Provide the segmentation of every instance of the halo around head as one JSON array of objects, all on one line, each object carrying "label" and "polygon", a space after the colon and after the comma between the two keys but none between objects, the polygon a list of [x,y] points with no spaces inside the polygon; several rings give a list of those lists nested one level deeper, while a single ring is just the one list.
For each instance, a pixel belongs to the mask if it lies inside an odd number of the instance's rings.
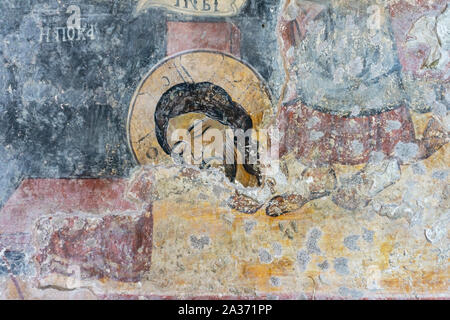
[{"label": "halo around head", "polygon": [[[210,82],[224,89],[236,103],[243,107],[252,119],[255,131],[264,128],[270,121],[273,115],[272,102],[270,92],[262,77],[248,65],[232,56],[220,52],[205,50],[194,50],[180,53],[165,59],[150,70],[140,83],[132,99],[129,109],[127,125],[128,144],[137,163],[142,165],[151,164],[155,165],[171,163],[170,156],[165,153],[158,142],[155,131],[154,113],[159,100],[164,93],[174,86],[184,82],[192,83],[205,82]],[[192,117],[202,118],[198,114]]]}]

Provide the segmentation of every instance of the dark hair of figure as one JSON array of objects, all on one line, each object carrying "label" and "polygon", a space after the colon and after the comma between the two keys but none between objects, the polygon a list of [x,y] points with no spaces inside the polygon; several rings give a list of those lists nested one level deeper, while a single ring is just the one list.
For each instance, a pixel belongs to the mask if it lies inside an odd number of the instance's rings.
[{"label": "dark hair of figure", "polygon": [[[203,82],[199,83],[183,83],[173,86],[163,94],[158,103],[154,115],[154,119],[156,124],[155,131],[158,142],[166,154],[172,155],[172,150],[167,139],[167,132],[169,120],[178,116],[190,113],[200,113],[229,127],[235,131],[240,129],[245,132],[250,129],[253,129],[253,123],[251,118],[243,107],[233,101],[229,95],[224,89],[209,82]],[[255,176],[258,180],[258,184],[261,184],[261,175],[257,164],[248,164],[251,140],[247,135],[245,141],[244,169],[250,174]],[[236,176],[237,168],[236,163],[232,164],[224,164],[226,176],[233,182]],[[236,136],[234,140],[235,148],[237,145]]]}]

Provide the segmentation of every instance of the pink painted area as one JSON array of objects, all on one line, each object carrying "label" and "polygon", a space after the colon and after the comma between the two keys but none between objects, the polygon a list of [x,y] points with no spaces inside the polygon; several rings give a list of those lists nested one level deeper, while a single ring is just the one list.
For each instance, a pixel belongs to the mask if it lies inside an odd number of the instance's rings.
[{"label": "pink painted area", "polygon": [[[415,5],[403,0],[398,2],[390,7],[391,23],[394,36],[396,41],[399,59],[404,72],[411,72],[417,77],[443,79],[446,72],[442,70],[420,70],[424,60],[430,49],[424,44],[413,47],[408,47],[407,43],[408,33],[415,22],[424,16],[429,16],[433,17],[439,15],[443,10],[447,4],[446,0],[429,1],[425,0],[416,1]],[[450,62],[446,69],[450,69]]]},{"label": "pink painted area", "polygon": [[208,49],[226,52],[238,57],[240,56],[240,31],[234,24],[225,22],[173,22],[169,21],[167,24],[167,55],[172,55],[182,51],[196,49]]},{"label": "pink painted area", "polygon": [[44,215],[54,214],[59,212],[66,213],[86,212],[92,214],[118,213],[130,210],[139,210],[136,206],[124,198],[127,183],[127,179],[26,179],[21,184],[14,194],[0,211],[0,234],[29,233],[38,218]]},{"label": "pink painted area", "polygon": [[[282,107],[277,119],[280,131],[284,133],[281,141],[280,152],[281,157],[293,151],[297,158],[308,164],[319,165],[324,165],[335,163],[356,165],[367,162],[371,151],[380,151],[387,155],[391,154],[398,142],[413,142],[415,138],[414,128],[408,110],[404,106],[396,109],[371,116],[352,118],[347,118],[333,115],[314,110],[300,103]],[[399,128],[395,130],[389,130],[386,124],[388,120],[399,122]],[[314,132],[322,134],[321,136],[314,136]]]}]

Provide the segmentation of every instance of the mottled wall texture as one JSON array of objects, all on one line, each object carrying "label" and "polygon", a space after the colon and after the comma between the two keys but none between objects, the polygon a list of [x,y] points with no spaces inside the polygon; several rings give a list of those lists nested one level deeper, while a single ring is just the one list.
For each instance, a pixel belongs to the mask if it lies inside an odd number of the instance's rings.
[{"label": "mottled wall texture", "polygon": [[450,209],[449,192],[450,2],[445,0],[1,0],[0,13],[0,299],[237,298],[270,299],[449,299]]}]

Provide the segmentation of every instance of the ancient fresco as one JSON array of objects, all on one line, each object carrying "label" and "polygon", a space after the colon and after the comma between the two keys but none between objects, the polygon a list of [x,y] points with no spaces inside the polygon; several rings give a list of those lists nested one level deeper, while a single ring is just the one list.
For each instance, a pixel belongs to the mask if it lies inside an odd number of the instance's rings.
[{"label": "ancient fresco", "polygon": [[449,299],[449,155],[448,140],[450,10],[447,0],[263,0],[164,0],[70,1],[1,1],[0,68],[0,299],[236,298],[265,299]]}]

